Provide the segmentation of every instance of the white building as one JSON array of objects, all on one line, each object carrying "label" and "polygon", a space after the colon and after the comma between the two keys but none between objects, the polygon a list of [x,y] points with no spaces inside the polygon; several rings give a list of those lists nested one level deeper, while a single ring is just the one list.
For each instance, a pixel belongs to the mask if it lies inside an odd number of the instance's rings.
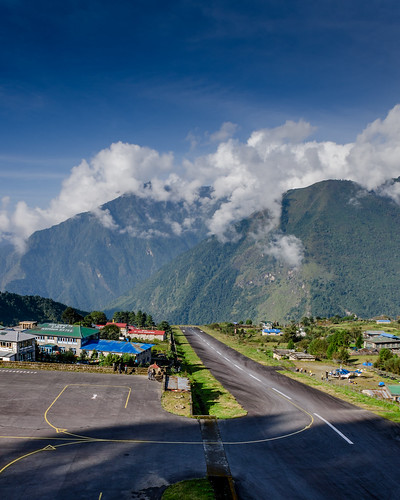
[{"label": "white building", "polygon": [[35,349],[36,343],[35,336],[27,333],[9,328],[0,330],[0,360],[5,361],[35,361]]}]

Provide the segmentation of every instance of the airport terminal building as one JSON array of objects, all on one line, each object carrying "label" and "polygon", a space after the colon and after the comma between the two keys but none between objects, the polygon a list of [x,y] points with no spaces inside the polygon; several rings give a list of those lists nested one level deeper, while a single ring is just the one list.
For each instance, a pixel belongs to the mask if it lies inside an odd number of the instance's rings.
[{"label": "airport terminal building", "polygon": [[151,362],[151,349],[154,344],[140,343],[135,343],[100,339],[100,331],[96,328],[91,328],[74,325],[47,323],[40,325],[36,328],[28,331],[36,338],[37,345],[41,351],[50,354],[57,352],[64,352],[71,351],[78,357],[84,350],[90,357],[95,350],[96,353],[106,355],[110,353],[119,355],[128,354],[134,357],[138,364]]},{"label": "airport terminal building", "polygon": [[51,354],[57,351],[62,352],[72,351],[75,355],[80,355],[81,351],[85,349],[85,344],[91,341],[99,339],[99,330],[94,328],[90,328],[74,325],[50,323],[46,323],[38,326],[37,328],[30,330],[30,333],[36,337],[36,341],[41,351]]}]

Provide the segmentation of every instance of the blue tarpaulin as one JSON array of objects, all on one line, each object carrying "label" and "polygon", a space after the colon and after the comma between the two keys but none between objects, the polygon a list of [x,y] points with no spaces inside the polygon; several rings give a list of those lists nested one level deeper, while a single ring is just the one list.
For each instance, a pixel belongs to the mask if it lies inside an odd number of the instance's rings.
[{"label": "blue tarpaulin", "polygon": [[108,352],[122,354],[126,353],[131,355],[138,354],[146,350],[151,348],[154,344],[136,343],[101,339],[99,340],[91,341],[83,345],[82,344],[82,349],[89,351],[95,350],[98,352]]}]

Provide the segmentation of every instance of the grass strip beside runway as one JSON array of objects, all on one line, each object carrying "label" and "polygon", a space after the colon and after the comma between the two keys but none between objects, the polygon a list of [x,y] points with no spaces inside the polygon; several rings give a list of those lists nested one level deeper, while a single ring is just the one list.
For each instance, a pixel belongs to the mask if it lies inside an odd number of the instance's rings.
[{"label": "grass strip beside runway", "polygon": [[182,371],[181,375],[187,375],[191,381],[192,386],[193,412],[194,415],[211,415],[222,419],[240,417],[246,415],[247,413],[231,394],[226,390],[204,366],[201,361],[188,342],[184,334],[178,329],[174,329],[174,334],[178,356],[182,361]]}]

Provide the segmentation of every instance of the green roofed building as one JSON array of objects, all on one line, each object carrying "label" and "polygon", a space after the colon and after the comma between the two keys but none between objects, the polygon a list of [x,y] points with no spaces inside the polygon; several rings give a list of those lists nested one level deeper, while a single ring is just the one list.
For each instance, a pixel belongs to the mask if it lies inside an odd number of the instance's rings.
[{"label": "green roofed building", "polygon": [[99,339],[99,330],[94,328],[90,328],[74,325],[50,323],[45,323],[29,331],[29,333],[35,336],[37,344],[42,351],[49,353],[56,351],[63,352],[71,351],[78,356],[82,350],[85,350],[85,344]]}]

